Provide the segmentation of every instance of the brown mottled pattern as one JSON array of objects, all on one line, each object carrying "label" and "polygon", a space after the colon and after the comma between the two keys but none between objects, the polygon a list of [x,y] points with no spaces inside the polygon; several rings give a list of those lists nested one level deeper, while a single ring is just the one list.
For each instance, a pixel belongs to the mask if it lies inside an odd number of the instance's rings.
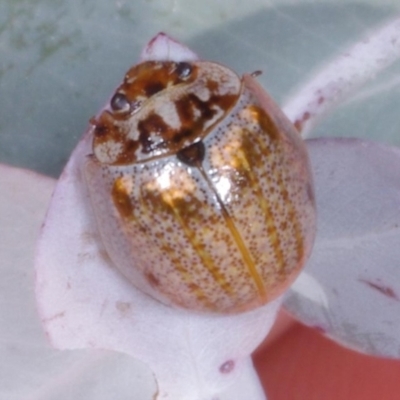
[{"label": "brown mottled pattern", "polygon": [[128,72],[122,85],[116,90],[115,94],[122,95],[128,111],[113,110],[111,106],[102,112],[98,118],[92,119],[94,130],[93,150],[98,160],[104,164],[113,165],[127,165],[133,162],[141,162],[173,154],[203,137],[220,121],[224,118],[236,102],[239,95],[240,83],[239,77],[228,69],[217,64],[199,61],[185,64],[190,73],[181,77],[179,73],[181,63],[169,62],[147,62],[134,67]]},{"label": "brown mottled pattern", "polygon": [[122,91],[126,94],[129,101],[143,100],[151,97],[155,94],[169,87],[182,83],[189,84],[197,79],[198,72],[196,66],[193,66],[191,74],[183,79],[179,75],[178,63],[170,61],[161,62],[151,61],[147,61],[133,67],[127,72],[123,83],[116,91]]}]

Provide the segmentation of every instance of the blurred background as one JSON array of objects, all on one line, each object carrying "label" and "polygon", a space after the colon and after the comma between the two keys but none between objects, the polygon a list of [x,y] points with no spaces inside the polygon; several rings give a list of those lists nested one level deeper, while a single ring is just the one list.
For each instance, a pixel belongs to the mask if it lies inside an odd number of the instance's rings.
[{"label": "blurred background", "polygon": [[[88,120],[103,106],[130,66],[137,62],[142,46],[160,30],[168,33],[189,46],[203,58],[223,63],[240,73],[262,70],[263,74],[258,79],[281,105],[299,85],[346,47],[386,21],[400,14],[400,2],[396,0],[244,0],[80,0],[0,0],[0,162],[33,170],[54,177],[59,175],[71,152],[88,125]],[[1,275],[0,324],[0,400],[88,399],[131,399],[138,389],[137,382],[152,381],[151,371],[140,373],[129,357],[102,352],[59,352],[50,350],[34,309],[33,274],[30,264],[14,263],[18,255],[11,252],[13,261]],[[313,345],[304,327],[297,327],[293,334],[298,339],[291,347],[286,335],[281,343],[256,356],[256,363],[273,399],[287,399],[287,390],[282,393],[282,382],[289,384],[290,369],[281,361],[289,360],[294,371],[308,371],[303,363],[314,364],[321,373],[308,381],[300,372],[291,382],[298,399],[357,398],[351,395],[364,388],[362,399],[397,399],[399,366],[358,356],[354,370],[346,369],[352,363],[336,348],[330,353],[322,352],[320,347]],[[400,146],[400,63],[396,63],[351,97],[318,125],[311,136],[342,136],[367,138]],[[15,224],[14,219],[4,231],[12,232]],[[320,397],[315,387],[319,382],[322,388]],[[327,340],[313,331],[316,340]],[[393,397],[383,394],[383,388],[392,393]],[[148,393],[154,393],[154,387],[148,387]],[[316,397],[309,397],[310,387]],[[328,353],[330,364],[324,362]],[[319,364],[311,354],[321,359]],[[375,384],[375,392],[368,384]],[[306,388],[300,396],[302,385]]]},{"label": "blurred background", "polygon": [[[327,1],[275,0],[135,0],[95,1],[45,0],[1,0],[0,5],[0,162],[35,170],[54,177],[59,175],[73,148],[88,125],[88,121],[106,101],[129,67],[137,62],[141,47],[160,30],[166,32],[188,45],[203,58],[223,63],[240,73],[262,70],[261,82],[279,103],[283,102],[298,85],[343,48],[399,12],[400,3],[395,0]],[[314,132],[313,136],[348,136],[367,137],[394,144],[400,144],[398,105],[399,101],[400,65],[395,65],[329,116]]]}]

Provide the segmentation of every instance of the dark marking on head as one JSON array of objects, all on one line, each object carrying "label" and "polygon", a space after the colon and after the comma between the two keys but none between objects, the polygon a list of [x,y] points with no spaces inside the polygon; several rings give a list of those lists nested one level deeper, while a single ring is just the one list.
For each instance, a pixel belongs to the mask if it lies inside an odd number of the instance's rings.
[{"label": "dark marking on head", "polygon": [[128,99],[132,102],[141,97],[148,98],[165,89],[183,82],[188,83],[194,81],[197,76],[197,68],[193,65],[185,62],[177,63],[170,61],[159,62],[153,61],[147,61],[131,68],[127,73],[123,84],[119,87],[119,91],[124,91]]},{"label": "dark marking on head", "polygon": [[175,104],[176,110],[179,116],[182,125],[186,125],[190,123],[194,120],[194,114],[193,105],[186,96],[182,98],[175,101]]},{"label": "dark marking on head", "polygon": [[161,82],[155,81],[150,81],[144,89],[146,96],[150,98],[151,97],[157,93],[165,89],[165,85]]},{"label": "dark marking on head", "polygon": [[109,131],[108,127],[104,124],[97,124],[95,127],[94,131],[94,135],[97,137],[102,137],[107,135]]},{"label": "dark marking on head", "polygon": [[[154,113],[147,116],[144,120],[139,121],[138,126],[139,134],[139,141],[142,147],[142,152],[146,154],[150,153],[160,148],[165,147],[165,139],[171,129],[166,123],[160,115]],[[164,140],[159,140],[158,144],[153,138],[159,137],[160,139],[164,138]]]},{"label": "dark marking on head", "polygon": [[109,111],[104,111],[100,116],[94,123],[95,128],[94,131],[95,139],[101,142],[104,140],[107,140],[117,134],[118,134],[114,121],[113,117]]},{"label": "dark marking on head", "polygon": [[220,97],[212,96],[209,100],[205,101],[200,100],[194,93],[190,93],[188,96],[188,101],[201,113],[201,117],[206,120],[212,119],[216,113],[216,111],[213,107],[214,105],[218,105],[219,101],[218,100],[222,98]]}]

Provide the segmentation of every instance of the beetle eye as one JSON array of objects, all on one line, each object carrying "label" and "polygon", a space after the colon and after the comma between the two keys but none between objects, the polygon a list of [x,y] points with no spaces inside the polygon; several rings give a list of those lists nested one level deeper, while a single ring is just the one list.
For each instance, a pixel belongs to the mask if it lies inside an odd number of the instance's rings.
[{"label": "beetle eye", "polygon": [[192,65],[186,62],[181,62],[177,64],[176,69],[176,73],[178,74],[179,78],[184,80],[188,78],[191,75],[192,71]]},{"label": "beetle eye", "polygon": [[116,92],[118,93],[115,93],[110,102],[111,107],[113,111],[118,112],[126,112],[130,111],[131,106],[128,100],[124,94],[122,93]]}]

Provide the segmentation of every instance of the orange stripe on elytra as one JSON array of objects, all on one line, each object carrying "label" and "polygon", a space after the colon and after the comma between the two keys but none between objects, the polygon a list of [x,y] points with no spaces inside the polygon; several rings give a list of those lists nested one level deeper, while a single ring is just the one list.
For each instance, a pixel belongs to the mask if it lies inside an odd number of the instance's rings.
[{"label": "orange stripe on elytra", "polygon": [[202,167],[198,166],[199,170],[211,189],[214,193],[221,209],[222,214],[226,224],[239,251],[246,266],[248,267],[249,273],[253,280],[257,288],[260,297],[265,297],[265,288],[264,283],[261,276],[257,270],[256,266],[239,231],[236,226],[232,218],[226,208],[218,193],[215,189]]},{"label": "orange stripe on elytra", "polygon": [[[173,255],[173,250],[168,253],[175,271],[180,275],[182,281],[190,292],[193,294],[196,299],[204,305],[207,309],[213,310],[216,308],[214,303],[209,300],[204,292],[194,279],[193,274],[188,271],[183,265],[181,260],[177,257]],[[140,201],[140,211],[142,215],[147,214],[147,219],[151,221],[150,215],[155,211],[149,208],[149,204],[144,201],[144,197],[148,197],[141,192]],[[163,198],[159,198],[158,201],[163,201],[167,205],[170,212],[176,217],[176,208],[171,204],[165,202]],[[164,240],[165,236],[162,236],[162,238],[156,238],[159,242],[159,246],[162,248],[168,248],[169,246],[168,242]],[[179,296],[175,299],[179,302]],[[178,218],[179,222],[181,222],[181,218]],[[184,307],[185,307],[185,304],[180,304]]]},{"label": "orange stripe on elytra", "polygon": [[180,214],[179,207],[175,207],[175,205],[172,199],[166,200],[164,199],[169,206],[182,228],[185,235],[195,250],[205,268],[209,271],[214,280],[221,288],[224,292],[230,296],[234,296],[235,294],[233,289],[231,285],[221,273],[218,268],[214,263],[212,257],[204,250],[204,246],[200,243],[196,236],[196,234],[193,230],[189,228],[187,224]]},{"label": "orange stripe on elytra", "polygon": [[[256,176],[254,168],[251,167],[248,159],[245,152],[242,150],[238,152],[237,156],[240,157],[242,164],[249,176],[251,180],[252,187],[255,193],[261,208],[265,216],[267,226],[268,238],[275,255],[275,257],[280,268],[284,267],[285,263],[285,260],[280,239],[272,210],[272,206],[266,198],[263,193],[259,183],[259,177]],[[258,137],[256,140],[258,141],[261,147],[261,141]],[[255,144],[253,142],[253,147]]]},{"label": "orange stripe on elytra", "polygon": [[[277,153],[287,151],[282,148],[282,136],[284,135],[274,121],[265,110],[258,106],[253,105],[248,107],[248,109],[251,113],[254,119],[258,120],[258,121],[263,133],[269,136],[270,142],[276,146],[275,150]],[[278,180],[278,184],[281,194],[285,201],[285,205],[289,210],[289,219],[293,224],[296,243],[297,257],[298,261],[302,259],[304,255],[304,247],[303,238],[297,213],[292,201],[287,193],[286,186],[283,179],[282,168],[278,168],[274,171]],[[261,149],[270,153],[271,151],[260,138],[256,133],[255,137],[259,144]]]},{"label": "orange stripe on elytra", "polygon": [[[296,210],[289,195],[285,195],[286,189],[286,185],[283,180],[283,175],[281,167],[274,169],[273,173],[275,174],[277,184],[281,195],[284,199],[285,203],[284,206],[288,208],[289,221],[293,223],[294,234],[295,238],[297,255],[299,260],[303,257],[304,250],[303,245],[303,240],[300,227],[299,220],[297,216]],[[286,265],[281,243],[278,248],[278,242],[280,242],[278,228],[274,225],[274,237],[276,237],[277,252],[279,261],[280,271],[284,271]],[[252,137],[257,141],[260,151],[266,154],[271,153],[271,149],[266,144],[256,133]],[[276,147],[274,151],[278,153],[283,150],[281,149],[279,140],[273,142]],[[265,178],[272,182],[272,177],[268,173]],[[279,200],[277,200],[274,208],[279,210]]]}]

